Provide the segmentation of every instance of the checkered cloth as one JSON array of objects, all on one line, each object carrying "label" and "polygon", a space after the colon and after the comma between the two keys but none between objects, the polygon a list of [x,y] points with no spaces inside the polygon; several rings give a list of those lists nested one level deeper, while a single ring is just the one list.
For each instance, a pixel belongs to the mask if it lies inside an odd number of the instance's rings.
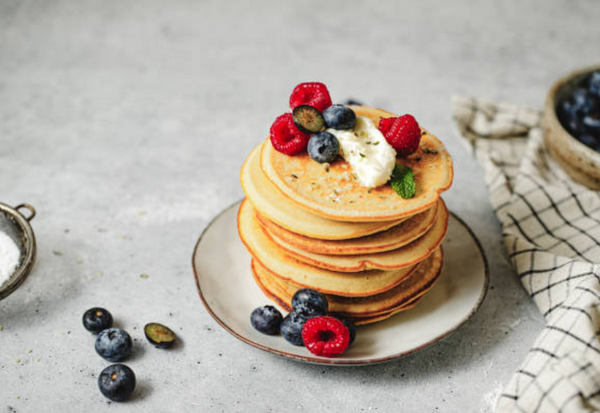
[{"label": "checkered cloth", "polygon": [[497,403],[497,412],[583,412],[600,410],[600,193],[574,183],[547,152],[543,142],[540,111],[503,104],[499,104],[468,98],[458,97],[453,100],[453,114],[458,127],[474,156],[484,169],[493,208],[502,225],[502,233],[508,254],[524,287],[546,319],[546,326],[531,348],[526,358],[503,391]]}]

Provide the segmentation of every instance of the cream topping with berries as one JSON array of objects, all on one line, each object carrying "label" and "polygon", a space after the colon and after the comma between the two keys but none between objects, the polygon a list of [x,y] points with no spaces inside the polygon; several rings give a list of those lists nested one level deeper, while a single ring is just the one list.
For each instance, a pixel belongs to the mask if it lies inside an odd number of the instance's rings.
[{"label": "cream topping with berries", "polygon": [[353,174],[361,186],[372,188],[386,184],[389,180],[394,169],[396,158],[396,152],[375,125],[373,121],[368,118],[358,115],[355,127],[350,130],[345,130],[327,129],[327,132],[331,133],[338,139],[340,146],[340,154],[351,166]]}]

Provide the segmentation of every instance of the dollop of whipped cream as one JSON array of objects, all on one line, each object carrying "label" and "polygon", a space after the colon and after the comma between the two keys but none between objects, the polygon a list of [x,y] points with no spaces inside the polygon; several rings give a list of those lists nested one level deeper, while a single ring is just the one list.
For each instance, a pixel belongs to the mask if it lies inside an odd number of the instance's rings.
[{"label": "dollop of whipped cream", "polygon": [[387,183],[391,176],[395,165],[396,157],[396,152],[392,146],[388,143],[382,133],[378,130],[373,121],[368,118],[361,116],[357,116],[356,124],[353,129],[345,130],[327,129],[327,131],[335,136],[339,140],[341,156],[351,165],[353,173],[360,185],[370,188],[378,187]]}]

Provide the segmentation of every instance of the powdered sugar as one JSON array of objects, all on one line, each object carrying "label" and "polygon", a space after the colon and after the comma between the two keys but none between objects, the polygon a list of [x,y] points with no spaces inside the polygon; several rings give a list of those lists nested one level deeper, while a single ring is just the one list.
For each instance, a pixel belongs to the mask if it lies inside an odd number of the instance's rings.
[{"label": "powdered sugar", "polygon": [[0,285],[7,281],[14,272],[20,260],[21,256],[20,250],[13,240],[5,233],[0,231]]}]

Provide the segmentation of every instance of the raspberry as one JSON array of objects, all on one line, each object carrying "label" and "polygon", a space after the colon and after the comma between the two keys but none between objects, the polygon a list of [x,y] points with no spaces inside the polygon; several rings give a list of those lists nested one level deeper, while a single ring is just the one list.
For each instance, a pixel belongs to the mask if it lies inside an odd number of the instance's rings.
[{"label": "raspberry", "polygon": [[421,132],[418,123],[412,115],[406,114],[400,117],[387,118],[381,119],[378,128],[382,133],[388,142],[396,151],[399,156],[406,156],[412,154],[418,149],[421,137]]},{"label": "raspberry", "polygon": [[305,150],[309,140],[309,134],[300,131],[293,121],[292,113],[287,113],[278,117],[271,126],[270,133],[270,139],[273,145],[276,150],[287,155],[295,155],[300,153]]},{"label": "raspberry", "polygon": [[309,105],[315,108],[321,112],[333,104],[332,103],[327,87],[323,83],[315,82],[310,82],[308,83],[301,83],[295,87],[290,97],[290,108],[293,109],[300,105]]},{"label": "raspberry", "polygon": [[312,353],[319,356],[331,357],[342,353],[348,348],[350,341],[350,334],[348,328],[339,320],[333,317],[326,316],[312,318],[305,322],[302,332],[302,338],[307,349]]}]

